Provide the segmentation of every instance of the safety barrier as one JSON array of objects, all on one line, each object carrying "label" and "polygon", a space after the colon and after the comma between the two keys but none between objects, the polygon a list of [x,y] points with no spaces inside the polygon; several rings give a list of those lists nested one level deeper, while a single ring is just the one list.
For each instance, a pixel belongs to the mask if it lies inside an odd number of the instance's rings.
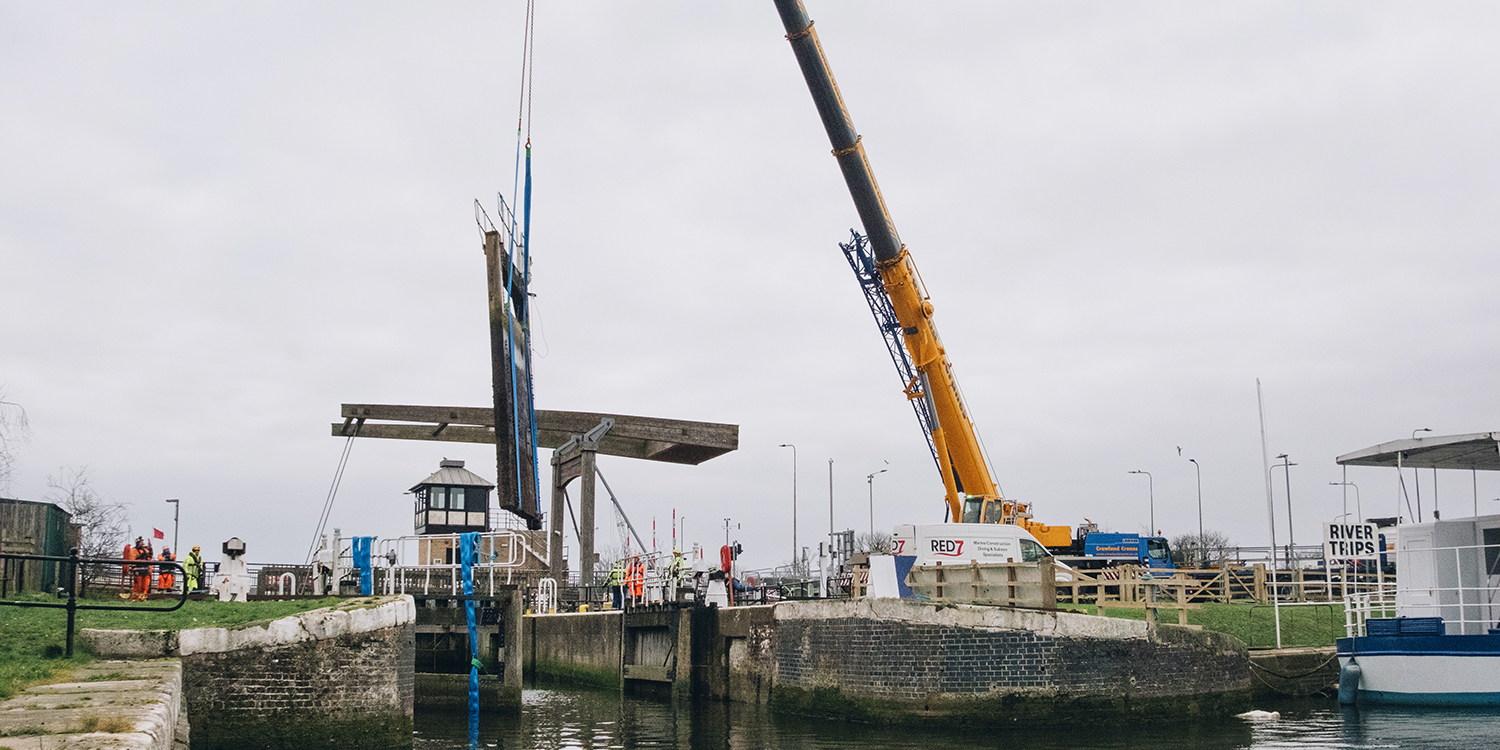
[{"label": "safety barrier", "polygon": [[90,558],[81,557],[75,547],[67,557],[57,556],[14,554],[0,554],[0,561],[19,560],[31,560],[66,564],[62,568],[62,577],[65,585],[59,588],[58,597],[66,593],[66,603],[23,601],[0,601],[0,605],[8,606],[54,608],[66,609],[67,613],[65,656],[72,657],[73,652],[76,611],[81,610],[108,610],[131,611],[170,612],[181,608],[188,598],[185,587],[172,607],[160,607],[125,605],[99,605],[79,604],[77,599],[80,565],[117,565],[148,576],[152,575],[152,571],[161,571],[170,568],[176,573],[186,573],[177,561],[130,561],[122,559]]},{"label": "safety barrier", "polygon": [[1500,573],[1500,546],[1492,544],[1399,550],[1394,553],[1398,570],[1404,571],[1402,577],[1375,591],[1355,593],[1344,598],[1346,633],[1350,636],[1364,636],[1368,619],[1400,616],[1417,617],[1442,617],[1447,634],[1484,634],[1500,626],[1500,587],[1493,582]]},{"label": "safety barrier", "polygon": [[[378,541],[376,554],[372,554],[372,565],[383,559],[387,564],[376,577],[376,586],[387,594],[462,595],[461,567],[458,561],[459,534],[402,537]],[[480,562],[474,566],[475,595],[494,596],[500,586],[509,586],[527,582],[530,576],[520,575],[528,557],[546,566],[546,558],[530,548],[523,535],[514,531],[504,530],[481,534],[478,544]]]},{"label": "safety barrier", "polygon": [[1056,591],[1055,566],[1049,557],[1039,561],[1028,563],[971,563],[954,565],[915,566],[911,570],[906,581],[914,594],[933,601],[1023,607],[1056,610]]}]

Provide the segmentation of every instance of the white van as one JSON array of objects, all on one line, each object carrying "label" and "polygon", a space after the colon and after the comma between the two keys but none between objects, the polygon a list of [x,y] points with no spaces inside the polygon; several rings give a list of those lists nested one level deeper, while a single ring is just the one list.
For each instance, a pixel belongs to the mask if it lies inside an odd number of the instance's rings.
[{"label": "white van", "polygon": [[1034,562],[1050,555],[1038,540],[1022,527],[1008,524],[939,523],[915,525],[899,525],[894,528],[894,556],[915,556],[915,565],[924,566],[941,562],[945,564],[976,562],[983,563]]}]

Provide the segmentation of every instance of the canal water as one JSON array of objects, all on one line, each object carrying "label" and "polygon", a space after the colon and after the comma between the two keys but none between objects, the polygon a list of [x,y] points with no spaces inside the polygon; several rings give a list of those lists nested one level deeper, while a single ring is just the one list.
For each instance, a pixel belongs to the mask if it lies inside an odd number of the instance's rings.
[{"label": "canal water", "polygon": [[[1500,747],[1500,709],[1425,710],[1380,708],[1341,709],[1331,700],[1301,700],[1259,705],[1259,709],[1281,711],[1278,721],[1230,721],[1173,725],[1160,728],[1092,725],[1071,730],[1012,730],[977,732],[897,729],[772,715],[760,706],[703,702],[685,706],[621,696],[618,692],[570,690],[526,690],[523,715],[509,717],[485,716],[480,723],[477,747],[510,750],[582,748],[670,748],[674,750],[860,750],[1002,748],[1006,750],[1122,750],[1140,748],[1160,750],[1311,748],[1363,749],[1412,748],[1447,750]],[[418,712],[413,750],[454,750],[470,747],[468,720],[464,713]]]}]

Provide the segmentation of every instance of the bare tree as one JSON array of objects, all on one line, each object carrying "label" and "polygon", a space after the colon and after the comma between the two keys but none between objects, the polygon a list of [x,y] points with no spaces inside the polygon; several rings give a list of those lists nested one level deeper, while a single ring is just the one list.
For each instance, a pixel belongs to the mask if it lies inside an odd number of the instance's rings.
[{"label": "bare tree", "polygon": [[126,540],[128,513],[125,504],[100,497],[91,485],[87,467],[61,467],[57,476],[49,476],[47,481],[49,489],[45,496],[46,501],[56,504],[71,515],[73,523],[79,525],[81,533],[80,554],[85,557],[108,558],[120,558]]},{"label": "bare tree", "polygon": [[889,555],[894,553],[894,541],[892,533],[875,531],[867,533],[858,534],[855,541],[855,552],[865,552],[875,555]]},{"label": "bare tree", "polygon": [[7,399],[7,393],[0,387],[0,495],[8,494],[16,460],[16,453],[21,444],[25,443],[30,433],[27,415],[23,407]]},{"label": "bare tree", "polygon": [[1171,539],[1170,545],[1178,562],[1204,568],[1214,564],[1222,564],[1226,556],[1226,549],[1232,546],[1228,535],[1218,531],[1204,530],[1201,540],[1197,533],[1182,534]]}]

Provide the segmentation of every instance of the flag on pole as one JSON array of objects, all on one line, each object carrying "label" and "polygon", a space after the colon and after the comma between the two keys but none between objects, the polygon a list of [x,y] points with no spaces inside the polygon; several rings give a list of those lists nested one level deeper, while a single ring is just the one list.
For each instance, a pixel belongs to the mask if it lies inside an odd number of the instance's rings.
[{"label": "flag on pole", "polygon": [[164,540],[164,532],[160,530],[153,527],[153,538],[160,540]]}]

